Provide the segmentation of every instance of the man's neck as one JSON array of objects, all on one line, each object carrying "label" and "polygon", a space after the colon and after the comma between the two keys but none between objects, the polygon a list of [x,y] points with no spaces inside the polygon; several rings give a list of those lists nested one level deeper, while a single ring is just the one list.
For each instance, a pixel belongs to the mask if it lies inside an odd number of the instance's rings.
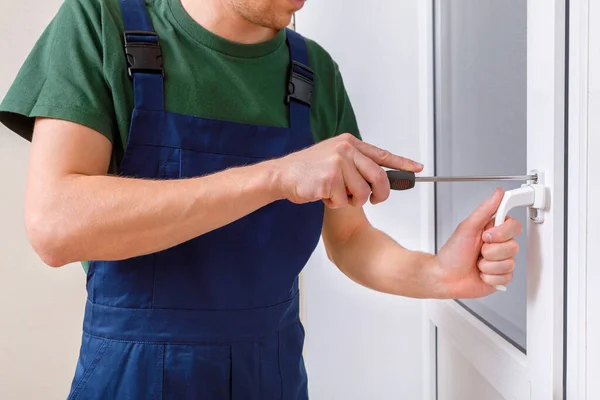
[{"label": "man's neck", "polygon": [[191,17],[193,19],[204,28],[216,35],[231,41],[244,44],[251,44],[264,42],[270,40],[277,34],[276,30],[257,25],[243,18],[228,2],[220,0],[181,0],[182,6]]}]

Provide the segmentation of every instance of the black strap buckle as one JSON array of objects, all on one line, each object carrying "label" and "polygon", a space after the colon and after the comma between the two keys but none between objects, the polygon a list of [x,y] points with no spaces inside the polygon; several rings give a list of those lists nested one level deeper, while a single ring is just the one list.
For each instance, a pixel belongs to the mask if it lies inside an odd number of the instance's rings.
[{"label": "black strap buckle", "polygon": [[[288,83],[288,94],[286,97],[286,104],[290,103],[293,98],[309,106],[311,105],[311,100],[314,88],[314,73],[312,69],[294,60],[291,67]],[[303,73],[297,72],[299,70],[303,71]]]},{"label": "black strap buckle", "polygon": [[[164,78],[164,73],[162,59],[162,55],[157,34],[153,32],[143,31],[124,31],[125,52],[128,64],[128,73],[131,78],[135,72],[154,73],[160,73]],[[137,36],[156,37],[156,42],[136,41],[129,40],[127,36]]]}]

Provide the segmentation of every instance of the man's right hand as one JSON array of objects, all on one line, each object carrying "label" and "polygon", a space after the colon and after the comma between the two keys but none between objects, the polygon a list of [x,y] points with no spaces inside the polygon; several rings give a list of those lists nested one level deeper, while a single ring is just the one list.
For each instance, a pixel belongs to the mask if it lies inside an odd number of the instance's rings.
[{"label": "man's right hand", "polygon": [[322,200],[330,208],[335,209],[343,207],[349,204],[356,207],[362,207],[369,199],[373,205],[382,202],[388,198],[390,191],[390,184],[385,171],[380,167],[418,172],[424,167],[416,162],[393,154],[388,151],[366,143],[349,134],[345,133],[317,144],[311,147],[271,162],[276,171],[276,189],[281,192],[281,197],[296,203],[304,203]]}]

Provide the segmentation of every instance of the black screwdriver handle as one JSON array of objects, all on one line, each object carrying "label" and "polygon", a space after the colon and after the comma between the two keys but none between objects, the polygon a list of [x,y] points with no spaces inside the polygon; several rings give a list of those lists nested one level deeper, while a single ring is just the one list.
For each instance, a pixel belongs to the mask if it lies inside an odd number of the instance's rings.
[{"label": "black screwdriver handle", "polygon": [[[387,170],[386,173],[390,183],[391,190],[402,191],[411,189],[415,187],[415,173],[410,171],[398,170]],[[347,189],[348,193],[348,197],[352,197],[351,193]]]},{"label": "black screwdriver handle", "polygon": [[388,177],[390,184],[391,189],[399,191],[407,190],[411,189],[415,187],[415,173],[410,171],[398,170],[387,170],[386,173]]}]

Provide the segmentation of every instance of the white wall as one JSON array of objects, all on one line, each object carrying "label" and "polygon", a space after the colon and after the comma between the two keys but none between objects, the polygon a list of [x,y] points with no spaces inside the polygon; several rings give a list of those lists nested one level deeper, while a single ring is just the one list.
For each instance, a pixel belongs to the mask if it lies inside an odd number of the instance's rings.
[{"label": "white wall", "polygon": [[[23,219],[25,178],[29,147],[28,143],[2,126],[0,130],[0,181],[2,185],[0,201],[0,398],[13,400],[46,399],[63,399],[67,396],[78,354],[85,296],[85,276],[79,264],[55,270],[43,265],[29,246],[24,230]],[[39,36],[61,4],[61,0],[22,0],[17,2],[0,2],[0,84],[0,99],[4,96],[25,58]]]},{"label": "white wall", "polygon": [[[375,399],[380,400],[394,399],[417,400],[422,398],[422,350],[423,346],[422,311],[421,302],[372,292],[351,282],[330,263],[320,246],[304,274],[307,340],[306,355],[311,399],[318,400],[340,399],[349,400]],[[364,140],[404,156],[420,159],[419,131],[418,42],[418,0],[351,2],[340,0],[309,1],[296,18],[296,31],[322,44],[338,63],[355,110]],[[420,191],[394,192],[386,203],[366,209],[372,223],[408,248],[421,249],[430,245],[421,242],[422,199]]]}]

